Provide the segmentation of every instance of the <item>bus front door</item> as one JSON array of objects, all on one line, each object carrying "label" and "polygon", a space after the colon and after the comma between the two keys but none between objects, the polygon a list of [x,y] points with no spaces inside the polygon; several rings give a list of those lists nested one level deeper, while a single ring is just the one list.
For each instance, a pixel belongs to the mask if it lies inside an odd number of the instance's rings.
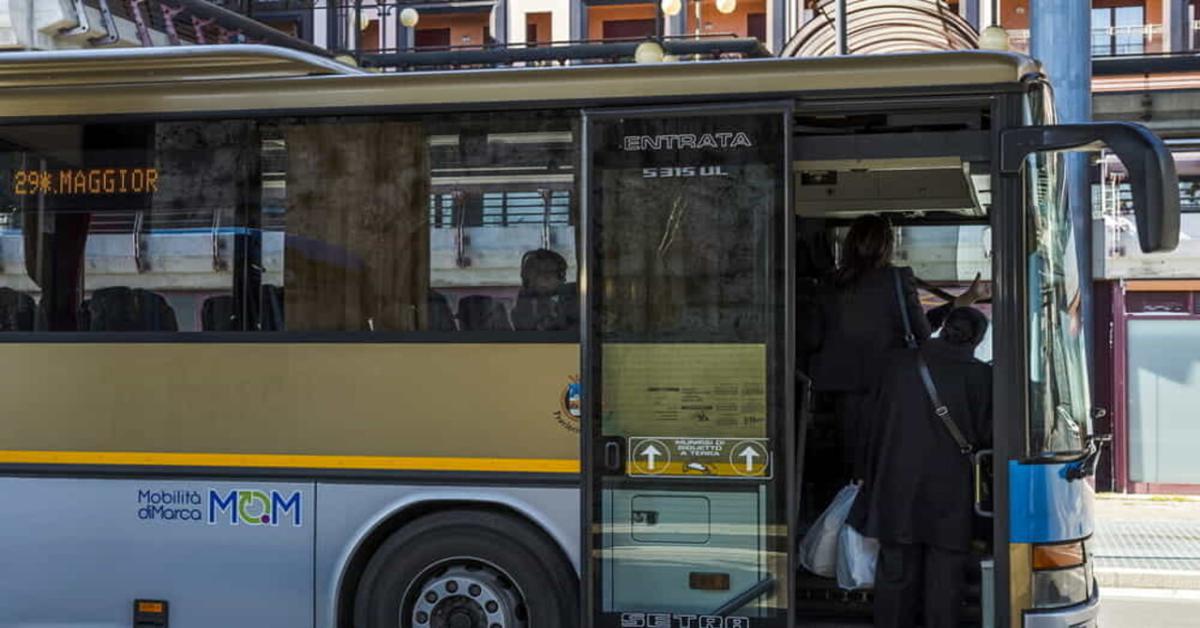
[{"label": "bus front door", "polygon": [[790,461],[792,390],[789,268],[788,147],[790,113],[784,105],[758,107],[596,111],[586,114],[583,227],[586,231],[584,269],[584,602],[585,626],[635,628],[780,628],[790,625],[789,513],[793,512]]}]

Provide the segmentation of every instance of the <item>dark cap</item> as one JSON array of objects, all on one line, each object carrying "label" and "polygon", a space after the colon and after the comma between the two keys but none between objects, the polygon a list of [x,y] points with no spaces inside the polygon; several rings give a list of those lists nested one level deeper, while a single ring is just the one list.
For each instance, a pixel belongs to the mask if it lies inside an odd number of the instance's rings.
[{"label": "dark cap", "polygon": [[953,309],[948,315],[938,336],[950,345],[976,347],[984,338],[988,330],[989,322],[986,316],[978,310],[972,307],[961,307]]}]

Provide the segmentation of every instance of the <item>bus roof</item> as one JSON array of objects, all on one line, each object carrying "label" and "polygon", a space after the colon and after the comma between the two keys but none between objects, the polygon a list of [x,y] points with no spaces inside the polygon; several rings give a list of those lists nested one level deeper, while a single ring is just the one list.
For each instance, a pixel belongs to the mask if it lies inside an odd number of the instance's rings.
[{"label": "bus roof", "polygon": [[291,49],[261,45],[190,45],[150,48],[89,49],[37,52],[10,52],[0,56],[0,88],[101,85],[137,83],[167,83],[191,80],[256,79],[339,74],[367,74],[365,72],[334,60]]},{"label": "bus roof", "polygon": [[617,100],[767,97],[800,93],[886,89],[945,88],[1013,84],[1042,70],[1035,60],[1013,53],[968,51],[866,56],[578,66],[395,73],[365,72],[323,57],[261,45],[219,45],[181,48],[15,53],[0,54],[0,87],[6,91],[0,102],[0,119],[129,114],[158,114],[370,108],[450,108],[561,102],[588,104]]}]

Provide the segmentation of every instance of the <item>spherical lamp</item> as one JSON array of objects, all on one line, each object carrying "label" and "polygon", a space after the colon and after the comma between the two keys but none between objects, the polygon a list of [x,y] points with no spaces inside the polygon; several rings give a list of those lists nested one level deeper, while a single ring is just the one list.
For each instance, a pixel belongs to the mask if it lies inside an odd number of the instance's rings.
[{"label": "spherical lamp", "polygon": [[1006,51],[1010,49],[1010,43],[1009,36],[1006,30],[1000,26],[996,25],[992,25],[985,28],[980,35],[978,41],[978,49],[985,50]]},{"label": "spherical lamp", "polygon": [[664,57],[664,51],[661,45],[654,41],[647,41],[636,46],[634,58],[636,63],[643,64],[663,62]]},{"label": "spherical lamp", "polygon": [[723,14],[731,14],[737,9],[737,0],[716,0],[716,7],[719,12]]},{"label": "spherical lamp", "polygon": [[674,16],[679,14],[682,10],[682,0],[661,0],[660,6],[663,13],[668,16]]},{"label": "spherical lamp", "polygon": [[416,26],[419,21],[420,15],[416,9],[409,7],[403,9],[400,13],[400,21],[403,26],[409,28]]}]

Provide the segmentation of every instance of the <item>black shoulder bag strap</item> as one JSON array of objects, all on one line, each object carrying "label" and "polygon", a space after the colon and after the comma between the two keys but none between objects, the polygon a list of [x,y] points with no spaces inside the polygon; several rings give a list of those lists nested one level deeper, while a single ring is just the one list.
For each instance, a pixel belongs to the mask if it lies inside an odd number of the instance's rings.
[{"label": "black shoulder bag strap", "polygon": [[900,269],[894,267],[893,276],[896,295],[905,333],[905,342],[908,348],[913,350],[916,357],[919,375],[937,416],[941,421],[947,431],[965,456],[971,456],[974,450],[973,446],[965,437],[959,429],[952,417],[948,407],[941,399],[934,382],[930,371],[913,333],[912,325],[907,306]]}]

